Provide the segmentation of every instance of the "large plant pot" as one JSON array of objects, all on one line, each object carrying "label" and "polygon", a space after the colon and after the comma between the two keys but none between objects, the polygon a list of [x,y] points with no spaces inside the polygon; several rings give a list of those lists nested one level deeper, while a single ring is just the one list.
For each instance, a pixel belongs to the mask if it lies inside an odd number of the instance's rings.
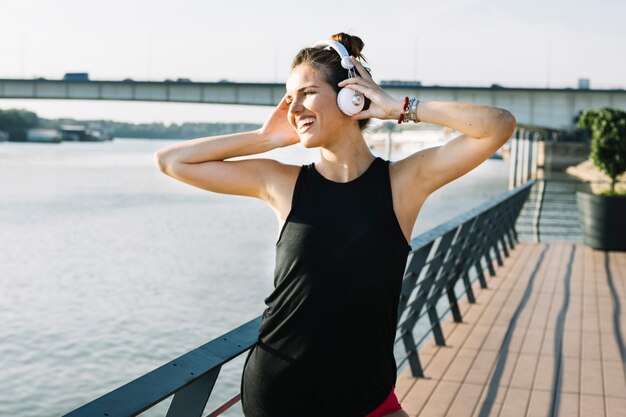
[{"label": "large plant pot", "polygon": [[583,243],[588,246],[597,249],[611,251],[626,251],[626,197],[620,196],[605,196],[597,195],[585,192],[577,191],[576,196],[578,211],[580,216],[583,235]]}]

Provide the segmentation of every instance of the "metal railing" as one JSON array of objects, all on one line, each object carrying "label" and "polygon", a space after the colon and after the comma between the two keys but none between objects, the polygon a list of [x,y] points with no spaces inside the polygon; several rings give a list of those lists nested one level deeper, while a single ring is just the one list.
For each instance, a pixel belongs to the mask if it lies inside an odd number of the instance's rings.
[{"label": "metal railing", "polygon": [[510,157],[509,174],[509,190],[530,180],[534,180],[529,196],[520,213],[516,226],[520,239],[536,242],[551,241],[559,241],[582,242],[582,235],[579,216],[576,201],[576,191],[589,191],[589,183],[568,175],[560,170],[545,169],[546,156],[544,147],[544,167],[538,167],[540,142],[574,141],[579,141],[584,138],[583,132],[569,132],[535,126],[518,124],[517,128],[509,142]]},{"label": "metal railing", "polygon": [[[419,359],[418,348],[432,335],[439,346],[445,344],[440,322],[451,312],[455,321],[462,321],[458,303],[464,293],[471,304],[475,302],[472,286],[477,278],[482,289],[487,287],[484,271],[488,270],[491,276],[495,275],[493,260],[503,265],[502,252],[507,258],[518,239],[514,224],[534,182],[532,180],[411,239],[412,248],[404,275],[399,305],[397,337],[393,346],[402,341],[406,354],[397,363],[398,369],[408,362],[413,376],[423,377],[423,370]],[[68,413],[66,417],[102,417],[136,416],[173,395],[166,417],[202,417],[222,366],[250,349],[257,343],[258,331],[262,315],[136,379]],[[241,399],[239,393],[206,416],[213,417],[220,415]],[[417,325],[426,320],[429,326],[417,339],[414,333]]]},{"label": "metal railing", "polygon": [[510,158],[509,189],[512,189],[532,179],[536,179],[538,171],[538,158],[539,142],[548,138],[554,140],[555,132],[546,132],[518,125],[512,137],[509,141]]},{"label": "metal railing", "polygon": [[[436,227],[412,240],[412,255],[405,273],[400,300],[398,326],[399,334],[396,343],[402,340],[406,354],[397,364],[399,369],[408,361],[413,377],[423,377],[423,371],[418,352],[420,347],[432,335],[437,345],[446,345],[440,322],[451,312],[455,322],[461,322],[462,318],[458,303],[461,297],[465,294],[469,303],[474,303],[475,299],[472,287],[475,280],[479,280],[481,288],[487,288],[484,271],[488,270],[491,276],[495,276],[493,259],[503,266],[501,252],[508,258],[510,249],[514,248],[518,238],[515,228],[516,220],[534,182],[533,180],[505,193]],[[427,326],[417,341],[414,332],[416,324],[427,321]]]},{"label": "metal railing", "polygon": [[537,178],[531,190],[527,201],[519,215],[516,227],[521,240],[525,241],[542,242],[559,241],[582,242],[582,233],[580,216],[576,201],[576,191],[583,191],[588,192],[590,188],[590,182],[586,182],[576,179],[571,179],[564,176],[558,178]]}]

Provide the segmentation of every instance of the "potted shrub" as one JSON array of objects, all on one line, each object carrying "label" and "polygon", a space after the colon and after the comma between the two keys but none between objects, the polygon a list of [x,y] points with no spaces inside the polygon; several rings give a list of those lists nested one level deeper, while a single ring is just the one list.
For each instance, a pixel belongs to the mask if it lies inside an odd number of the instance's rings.
[{"label": "potted shrub", "polygon": [[616,251],[626,251],[626,192],[616,190],[617,177],[626,172],[626,113],[620,109],[602,108],[584,111],[578,119],[577,126],[583,129],[588,129],[591,133],[591,143],[590,158],[595,166],[610,178],[610,187],[595,193],[590,193],[578,191],[576,197],[578,209],[581,218],[584,244],[596,249]]}]

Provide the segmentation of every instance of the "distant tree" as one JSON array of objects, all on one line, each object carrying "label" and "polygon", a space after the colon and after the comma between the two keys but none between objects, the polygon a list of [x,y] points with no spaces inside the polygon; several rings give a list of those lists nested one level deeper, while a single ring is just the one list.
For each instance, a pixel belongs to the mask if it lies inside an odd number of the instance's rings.
[{"label": "distant tree", "polygon": [[107,120],[78,120],[71,118],[47,119],[38,117],[35,113],[21,109],[0,110],[0,130],[9,132],[11,136],[21,140],[25,139],[27,129],[37,127],[51,129],[59,129],[64,125],[82,125],[111,130],[115,137],[131,138],[170,139],[187,139],[240,132],[259,128],[262,124],[254,123],[197,123],[189,122],[181,124],[173,123],[167,126],[162,123],[151,123],[137,124]]},{"label": "distant tree", "polygon": [[617,177],[626,172],[626,112],[619,109],[607,108],[601,108],[584,111],[580,116],[577,123],[579,128],[590,129],[592,136],[590,157],[595,166],[611,178],[611,183],[609,195],[615,195],[615,186]]},{"label": "distant tree", "polygon": [[37,127],[40,121],[36,113],[30,111],[19,109],[0,110],[0,130],[9,131],[27,129]]}]

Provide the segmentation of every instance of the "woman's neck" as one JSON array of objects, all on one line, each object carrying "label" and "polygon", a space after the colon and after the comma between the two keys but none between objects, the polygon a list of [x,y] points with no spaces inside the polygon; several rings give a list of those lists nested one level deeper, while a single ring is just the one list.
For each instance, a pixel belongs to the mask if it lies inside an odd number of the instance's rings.
[{"label": "woman's neck", "polygon": [[372,153],[367,145],[361,132],[356,135],[342,138],[331,146],[325,147],[320,147],[320,161],[315,163],[316,168],[322,175],[330,180],[337,182],[348,182],[358,177],[368,169],[375,157]]}]

